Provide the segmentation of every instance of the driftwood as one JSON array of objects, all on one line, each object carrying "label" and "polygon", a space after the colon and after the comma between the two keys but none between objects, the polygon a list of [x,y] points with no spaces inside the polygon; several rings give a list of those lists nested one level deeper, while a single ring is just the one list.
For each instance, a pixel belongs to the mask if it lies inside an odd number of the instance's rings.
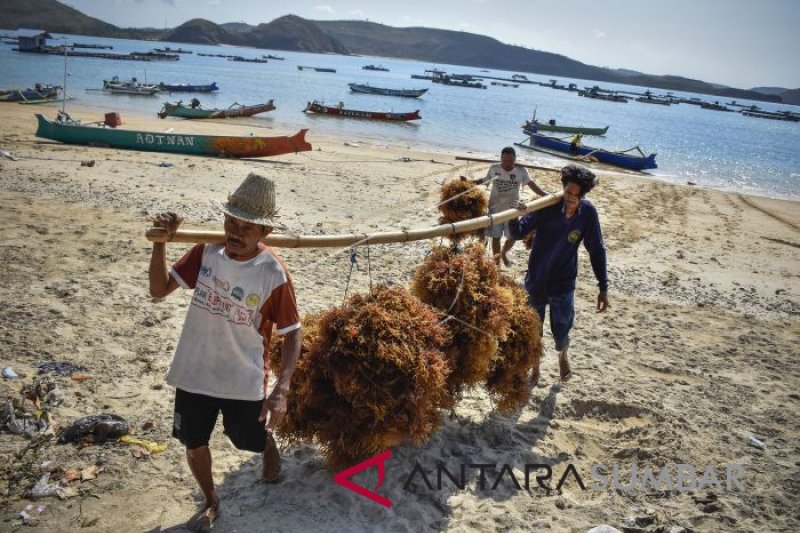
[{"label": "driftwood", "polygon": [[[314,248],[347,247],[375,244],[400,243],[429,239],[481,229],[519,217],[523,214],[522,210],[510,209],[491,215],[483,216],[454,223],[404,231],[399,231],[367,234],[359,233],[328,235],[302,235],[270,234],[264,241],[268,246],[288,248]],[[147,230],[146,238],[153,242],[212,243],[224,243],[224,231],[214,231],[179,230],[171,239],[164,228],[153,227]],[[563,191],[526,202],[525,214],[559,203],[563,196]]]}]

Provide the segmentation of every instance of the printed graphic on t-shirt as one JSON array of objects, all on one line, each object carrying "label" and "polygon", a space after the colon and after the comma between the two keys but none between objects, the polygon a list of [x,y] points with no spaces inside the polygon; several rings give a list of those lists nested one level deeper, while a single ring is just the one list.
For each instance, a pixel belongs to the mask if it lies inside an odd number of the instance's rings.
[{"label": "printed graphic on t-shirt", "polygon": [[243,325],[252,326],[254,310],[249,310],[243,305],[220,293],[219,289],[229,285],[228,281],[221,280],[215,277],[213,280],[213,287],[205,282],[205,280],[199,279],[192,300],[192,304],[207,311],[212,314],[224,317],[230,322],[239,325]]},{"label": "printed graphic on t-shirt", "polygon": [[494,182],[498,192],[503,193],[513,191],[516,187],[518,190],[519,184],[516,179],[516,175],[512,174],[508,175],[508,179],[503,179],[502,174],[498,173],[495,173],[494,178]]}]

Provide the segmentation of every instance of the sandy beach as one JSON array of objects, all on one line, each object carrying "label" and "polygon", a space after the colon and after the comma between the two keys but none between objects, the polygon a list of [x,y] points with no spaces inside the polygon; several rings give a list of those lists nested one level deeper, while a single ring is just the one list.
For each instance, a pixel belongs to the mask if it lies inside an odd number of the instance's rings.
[{"label": "sandy beach", "polygon": [[[275,486],[259,483],[260,459],[234,449],[218,426],[212,441],[213,469],[224,507],[214,531],[380,531],[583,532],[604,523],[625,531],[798,531],[800,368],[797,362],[800,319],[800,204],[600,172],[602,182],[589,196],[599,211],[608,253],[611,309],[605,314],[594,313],[596,286],[585,250],[581,254],[571,358],[575,378],[562,386],[550,333],[546,331],[541,381],[526,408],[512,416],[499,416],[482,388],[471,391],[427,444],[394,448],[379,493],[393,501],[389,510],[336,484],[314,445],[284,447],[285,482]],[[0,432],[0,531],[178,531],[201,499],[179,443],[171,437],[173,391],[163,380],[191,297],[186,291],[155,303],[148,295],[147,271],[151,245],[144,237],[151,215],[170,209],[186,215],[185,229],[221,229],[221,219],[208,200],[223,200],[249,172],[257,171],[275,180],[282,224],[292,233],[374,232],[424,227],[435,224],[440,183],[457,175],[484,176],[487,165],[456,160],[453,154],[419,152],[378,139],[307,137],[314,151],[261,160],[239,161],[63,145],[35,138],[34,111],[54,116],[55,106],[1,105],[0,149],[13,153],[19,160],[0,159],[0,252],[6,273],[0,292],[0,367],[12,367],[20,378],[0,380],[0,402],[13,398],[37,376],[37,366],[53,360],[84,366],[85,381],[56,376],[64,401],[52,413],[59,428],[82,416],[106,412],[125,417],[137,437],[169,446],[166,452],[148,455],[137,447],[111,442],[82,448]],[[657,469],[691,463],[701,472],[712,465],[726,490],[583,490],[570,475],[561,490],[517,489],[507,477],[495,489],[481,488],[476,469],[469,469],[463,491],[445,480],[441,490],[429,490],[419,478],[405,484],[417,462],[434,481],[438,462],[456,471],[460,464],[508,464],[522,481],[526,464],[552,464],[554,486],[571,463],[588,487],[593,465],[620,466],[623,483],[629,481],[632,467]],[[341,304],[351,267],[350,250],[278,250],[293,275],[302,314]],[[367,292],[371,283],[406,284],[434,241],[360,248],[348,291]],[[77,496],[32,501],[26,496],[47,460],[60,472],[100,465],[100,474],[77,484]],[[252,122],[237,124],[181,121],[123,115],[124,128],[273,135],[294,134],[277,126],[256,130]],[[528,253],[519,242],[512,252],[511,276],[522,282]],[[24,528],[19,513],[30,503],[47,505],[32,528]],[[741,490],[725,488],[726,465],[742,465]],[[536,171],[533,178],[546,190],[559,189],[555,173]],[[70,108],[70,114],[87,122],[103,118],[99,110]],[[189,245],[168,244],[168,259],[176,260]],[[378,478],[370,471],[355,480],[372,489]],[[524,153],[517,162],[534,162]]]}]

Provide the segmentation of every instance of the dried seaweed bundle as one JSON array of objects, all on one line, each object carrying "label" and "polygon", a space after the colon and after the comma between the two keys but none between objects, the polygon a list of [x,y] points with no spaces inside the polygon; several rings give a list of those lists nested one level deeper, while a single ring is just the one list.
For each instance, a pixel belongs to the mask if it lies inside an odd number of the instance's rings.
[{"label": "dried seaweed bundle", "polygon": [[447,329],[439,324],[437,315],[401,288],[383,286],[368,295],[353,295],[346,304],[319,315],[313,341],[309,343],[293,377],[288,406],[289,412],[278,433],[291,439],[317,439],[332,469],[351,465],[407,439],[420,443],[425,441],[441,422],[441,411],[447,400],[445,384],[449,368],[441,349],[448,339]]},{"label": "dried seaweed bundle", "polygon": [[538,314],[527,302],[527,293],[507,276],[500,276],[499,283],[502,289],[510,292],[513,300],[508,318],[509,334],[498,346],[498,356],[493,362],[486,384],[487,389],[496,402],[496,409],[502,413],[509,413],[521,408],[527,403],[530,393],[528,378],[532,370],[538,369],[543,351],[540,330],[541,326]]},{"label": "dried seaweed bundle", "polygon": [[[488,214],[488,196],[482,187],[476,185],[470,181],[454,178],[444,183],[441,190],[439,209],[442,215],[439,219],[439,224],[447,224],[482,216]],[[447,236],[451,241],[458,242],[471,235],[480,238],[484,238],[485,230],[481,229],[476,231]]]},{"label": "dried seaweed bundle", "polygon": [[508,332],[507,318],[512,305],[511,292],[498,288],[496,264],[485,256],[485,246],[481,243],[476,243],[467,247],[463,252],[444,246],[436,247],[416,270],[412,282],[412,291],[415,296],[443,313],[443,317],[452,334],[452,340],[445,350],[451,370],[447,385],[451,398],[451,409],[465,388],[483,382],[487,379],[491,362],[496,357],[498,341],[504,339]]}]

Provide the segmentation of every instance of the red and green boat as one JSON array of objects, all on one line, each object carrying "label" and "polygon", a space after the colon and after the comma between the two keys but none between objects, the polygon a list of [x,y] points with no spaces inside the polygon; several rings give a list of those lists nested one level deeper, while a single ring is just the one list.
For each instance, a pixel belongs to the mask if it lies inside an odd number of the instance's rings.
[{"label": "red and green boat", "polygon": [[319,102],[315,101],[308,103],[304,112],[309,113],[323,114],[343,117],[389,121],[409,121],[422,119],[418,110],[402,113],[366,111],[347,109],[341,104],[338,106],[326,106]]},{"label": "red and green boat", "polygon": [[68,144],[124,149],[197,155],[216,157],[239,158],[266,157],[312,150],[312,146],[304,140],[308,129],[303,129],[293,136],[266,137],[246,136],[223,136],[171,133],[130,130],[108,127],[103,122],[84,124],[72,119],[66,113],[60,113],[56,121],[49,120],[41,114],[37,114],[38,126],[36,136]]}]

